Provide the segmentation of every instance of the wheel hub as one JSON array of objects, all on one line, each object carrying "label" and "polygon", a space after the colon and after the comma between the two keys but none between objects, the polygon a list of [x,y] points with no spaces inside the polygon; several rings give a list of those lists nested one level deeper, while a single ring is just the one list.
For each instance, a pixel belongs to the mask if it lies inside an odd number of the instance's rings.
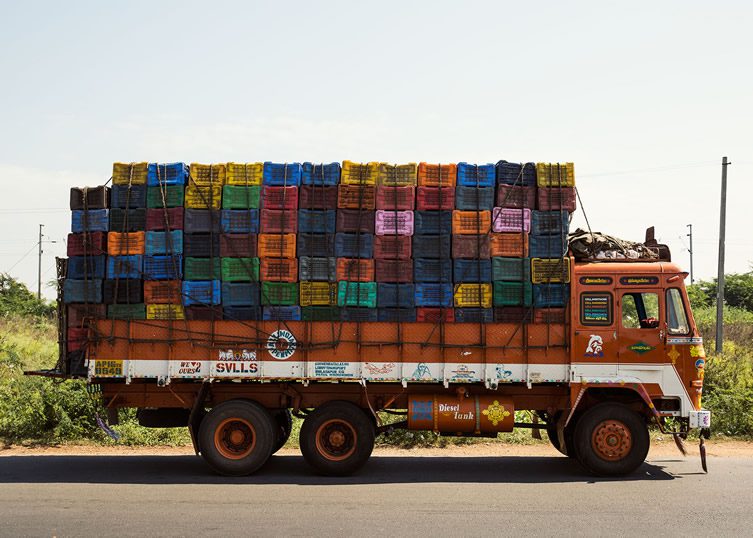
[{"label": "wheel hub", "polygon": [[348,422],[337,420],[330,420],[321,425],[318,430],[316,437],[316,445],[319,452],[323,457],[332,461],[341,461],[346,459],[354,453],[356,448],[357,434],[353,426]]},{"label": "wheel hub", "polygon": [[605,420],[598,424],[594,430],[592,436],[592,446],[596,454],[603,459],[609,461],[618,461],[628,456],[633,446],[633,440],[628,427],[622,422],[618,420]]},{"label": "wheel hub", "polygon": [[247,421],[242,419],[231,418],[223,421],[216,429],[214,439],[216,448],[221,455],[229,459],[241,459],[249,455],[254,449],[256,442],[255,432],[252,425]]}]

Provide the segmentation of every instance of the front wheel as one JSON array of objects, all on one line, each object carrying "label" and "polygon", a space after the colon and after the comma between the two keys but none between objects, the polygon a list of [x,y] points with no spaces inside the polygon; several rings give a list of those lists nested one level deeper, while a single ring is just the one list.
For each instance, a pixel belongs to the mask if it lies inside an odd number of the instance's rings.
[{"label": "front wheel", "polygon": [[316,409],[304,420],[300,434],[300,446],[303,457],[315,469],[325,475],[340,476],[351,474],[363,466],[370,456],[374,446],[375,434],[374,425],[365,412],[350,402],[331,402]]},{"label": "front wheel", "polygon": [[650,440],[646,422],[640,415],[622,404],[604,403],[595,406],[584,413],[578,422],[575,431],[576,454],[581,464],[594,474],[605,476],[626,475],[636,470],[644,461],[648,453]]}]

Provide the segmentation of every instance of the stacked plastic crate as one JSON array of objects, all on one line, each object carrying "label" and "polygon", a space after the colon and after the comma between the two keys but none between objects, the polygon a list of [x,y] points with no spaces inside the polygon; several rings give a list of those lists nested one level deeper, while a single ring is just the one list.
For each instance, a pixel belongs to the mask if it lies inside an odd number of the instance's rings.
[{"label": "stacked plastic crate", "polygon": [[302,168],[301,186],[299,190],[297,247],[298,253],[299,300],[301,307],[301,319],[306,320],[339,320],[339,309],[337,305],[337,259],[335,255],[335,240],[338,200],[338,185],[340,181],[341,167],[339,163],[319,164],[304,162]]},{"label": "stacked plastic crate", "polygon": [[455,188],[457,180],[457,166],[453,164],[432,164],[421,162],[418,167],[417,178],[416,209],[414,216],[414,234],[412,244],[416,314],[417,321],[423,322],[454,321],[453,303],[452,250],[452,212],[455,206]]},{"label": "stacked plastic crate", "polygon": [[222,211],[220,221],[219,253],[221,260],[221,273],[222,285],[221,290],[222,318],[230,320],[257,320],[262,319],[260,287],[260,263],[258,255],[259,214],[264,167],[263,163],[239,163],[231,162],[226,164],[225,179],[222,197]]}]

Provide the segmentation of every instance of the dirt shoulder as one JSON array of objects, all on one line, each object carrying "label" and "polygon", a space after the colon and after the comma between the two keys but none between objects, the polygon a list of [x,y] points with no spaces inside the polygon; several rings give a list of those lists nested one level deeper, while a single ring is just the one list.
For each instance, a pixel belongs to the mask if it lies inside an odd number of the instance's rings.
[{"label": "dirt shoulder", "polygon": [[[444,448],[418,448],[408,449],[379,447],[374,450],[374,456],[429,457],[483,457],[506,456],[551,456],[559,454],[548,444],[519,445],[496,443],[470,445],[452,446]],[[107,455],[127,456],[132,455],[157,455],[161,456],[192,455],[194,450],[190,445],[173,447],[146,447],[85,445],[33,446],[12,445],[0,447],[0,457],[11,456]],[[753,441],[725,440],[706,441],[707,452],[710,457],[734,457],[753,458]],[[652,441],[649,459],[670,456],[679,456],[674,441]],[[687,442],[686,447],[690,458],[698,453],[697,442]],[[297,455],[301,453],[295,448],[284,448],[278,454],[283,455]]]}]

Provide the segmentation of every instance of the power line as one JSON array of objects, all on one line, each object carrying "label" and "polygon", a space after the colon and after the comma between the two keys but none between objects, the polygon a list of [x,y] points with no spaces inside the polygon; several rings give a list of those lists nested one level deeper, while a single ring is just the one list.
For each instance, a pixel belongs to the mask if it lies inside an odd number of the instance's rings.
[{"label": "power line", "polygon": [[23,255],[21,259],[20,259],[9,268],[6,272],[9,273],[19,264],[36,248],[37,248],[37,243],[35,242],[29,250]]}]

